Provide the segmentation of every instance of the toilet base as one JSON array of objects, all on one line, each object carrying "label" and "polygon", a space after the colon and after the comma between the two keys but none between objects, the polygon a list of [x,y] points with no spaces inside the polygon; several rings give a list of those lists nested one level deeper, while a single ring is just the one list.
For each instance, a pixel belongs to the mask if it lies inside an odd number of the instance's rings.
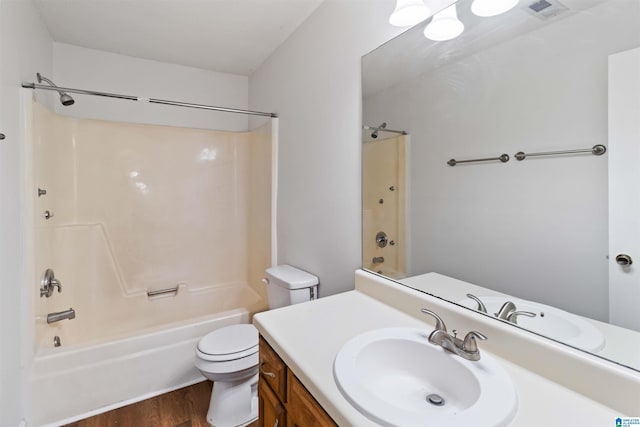
[{"label": "toilet base", "polygon": [[253,422],[258,419],[258,399],[257,394],[258,374],[256,374],[248,379],[243,381],[227,382],[214,382],[211,397],[209,408],[207,415],[207,422],[214,427],[243,427]]}]

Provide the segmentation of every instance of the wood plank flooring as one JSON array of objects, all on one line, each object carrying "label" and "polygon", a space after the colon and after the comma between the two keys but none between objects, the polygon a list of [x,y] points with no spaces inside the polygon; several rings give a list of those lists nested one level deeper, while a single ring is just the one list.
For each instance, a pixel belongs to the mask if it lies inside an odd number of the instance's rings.
[{"label": "wood plank flooring", "polygon": [[[69,424],[63,427],[210,427],[206,420],[206,415],[208,408],[212,384],[209,380],[117,409]],[[247,427],[258,427],[257,421]]]}]

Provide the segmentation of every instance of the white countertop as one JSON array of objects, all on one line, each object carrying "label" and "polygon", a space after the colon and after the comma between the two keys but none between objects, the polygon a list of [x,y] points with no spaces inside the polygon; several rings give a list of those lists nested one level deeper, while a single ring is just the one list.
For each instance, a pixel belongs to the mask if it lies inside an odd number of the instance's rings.
[{"label": "white countertop", "polygon": [[[356,410],[342,395],[338,389],[333,376],[333,360],[344,343],[356,335],[373,329],[391,327],[422,327],[429,330],[433,328],[430,319],[421,320],[383,303],[360,291],[356,290],[314,301],[256,314],[253,322],[264,337],[337,424],[341,426],[371,426],[376,425]],[[519,410],[511,426],[547,427],[575,425],[586,426],[602,426],[615,425],[615,418],[623,415],[610,408],[496,355],[492,354],[505,368],[514,382],[519,398]],[[416,298],[421,298],[420,292],[416,291]],[[602,383],[593,386],[607,386]]]}]

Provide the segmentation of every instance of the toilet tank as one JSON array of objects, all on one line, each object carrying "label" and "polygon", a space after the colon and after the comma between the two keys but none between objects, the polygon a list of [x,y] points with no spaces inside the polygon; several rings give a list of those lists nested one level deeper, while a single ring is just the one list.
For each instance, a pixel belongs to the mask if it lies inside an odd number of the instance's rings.
[{"label": "toilet tank", "polygon": [[289,265],[280,265],[266,269],[266,274],[265,283],[267,284],[269,308],[272,309],[303,302],[313,300],[317,298],[318,278],[311,274]]}]

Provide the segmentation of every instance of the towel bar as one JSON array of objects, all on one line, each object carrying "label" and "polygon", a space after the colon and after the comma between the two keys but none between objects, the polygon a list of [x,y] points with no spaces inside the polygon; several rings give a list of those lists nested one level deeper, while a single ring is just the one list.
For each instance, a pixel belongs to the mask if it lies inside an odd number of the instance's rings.
[{"label": "towel bar", "polygon": [[170,293],[174,293],[177,295],[179,289],[179,285],[177,285],[173,288],[161,289],[162,290],[147,291],[147,296],[150,297],[157,296]]},{"label": "towel bar", "polygon": [[481,162],[488,161],[495,161],[499,160],[500,162],[504,163],[508,162],[510,157],[506,154],[503,154],[498,157],[484,158],[475,159],[463,160],[450,159],[447,163],[448,165],[453,167],[454,166],[459,163]]}]

